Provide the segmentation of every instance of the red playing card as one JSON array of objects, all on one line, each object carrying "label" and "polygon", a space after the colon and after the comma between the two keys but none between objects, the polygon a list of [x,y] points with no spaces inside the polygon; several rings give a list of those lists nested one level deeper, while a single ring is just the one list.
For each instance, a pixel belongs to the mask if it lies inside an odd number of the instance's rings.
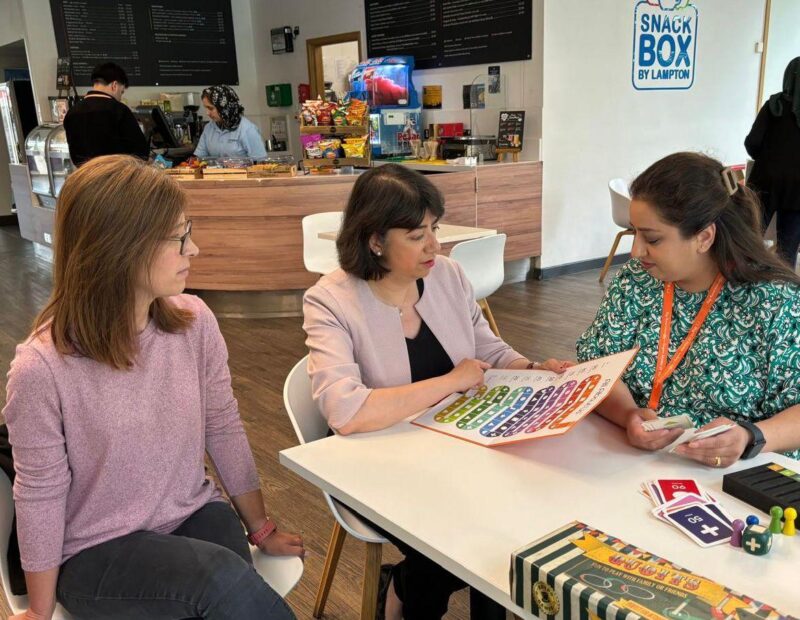
[{"label": "red playing card", "polygon": [[696,481],[691,479],[675,480],[657,480],[656,483],[664,498],[665,502],[668,502],[679,495],[691,493],[701,495],[700,489]]}]

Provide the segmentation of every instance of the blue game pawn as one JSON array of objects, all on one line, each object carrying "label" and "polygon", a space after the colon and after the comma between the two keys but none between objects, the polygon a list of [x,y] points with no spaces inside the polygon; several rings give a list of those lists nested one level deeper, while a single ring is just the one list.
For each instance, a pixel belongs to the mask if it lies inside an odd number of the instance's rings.
[{"label": "blue game pawn", "polygon": [[732,533],[730,543],[732,546],[742,548],[742,535],[745,524],[741,519],[737,519],[732,522]]},{"label": "blue game pawn", "polygon": [[757,525],[759,524],[759,520],[757,516],[755,515],[749,515],[746,519],[746,524],[749,528],[749,526]]}]

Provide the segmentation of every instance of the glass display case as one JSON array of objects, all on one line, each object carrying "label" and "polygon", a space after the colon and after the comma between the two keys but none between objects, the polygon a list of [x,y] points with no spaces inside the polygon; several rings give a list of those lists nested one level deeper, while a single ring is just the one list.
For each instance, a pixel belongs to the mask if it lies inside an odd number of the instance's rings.
[{"label": "glass display case", "polygon": [[33,193],[37,195],[42,205],[49,208],[55,208],[56,200],[68,174],[74,170],[69,154],[69,150],[63,125],[52,123],[45,123],[35,128],[26,138],[25,147]]},{"label": "glass display case", "polygon": [[48,162],[53,188],[53,194],[56,199],[59,195],[67,176],[76,168],[71,161],[65,130],[62,124],[58,126],[50,132],[49,148],[47,151],[47,164]]}]

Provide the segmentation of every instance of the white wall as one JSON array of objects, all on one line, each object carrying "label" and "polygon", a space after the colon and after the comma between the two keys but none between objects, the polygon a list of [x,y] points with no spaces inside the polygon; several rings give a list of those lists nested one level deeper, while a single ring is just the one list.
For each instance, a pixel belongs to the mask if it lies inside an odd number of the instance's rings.
[{"label": "white wall", "polygon": [[[49,0],[0,0],[0,14],[7,6],[12,12],[17,11],[22,19],[16,37],[23,33],[27,47],[32,80],[40,120],[50,120],[48,97],[55,95],[57,50]],[[254,35],[251,11],[251,0],[231,0],[240,86],[235,87],[246,110],[245,115],[260,124],[262,103],[265,97],[263,86],[259,87],[256,77],[256,58],[253,41]],[[170,93],[202,90],[208,83],[192,86],[168,87],[150,87],[144,86],[132,87],[126,92],[125,101],[133,106],[143,99],[158,98],[159,93]],[[78,88],[82,95],[88,88]]]},{"label": "white wall", "polygon": [[[255,51],[260,60],[258,71],[261,84],[291,83],[294,103],[292,108],[272,108],[273,113],[288,114],[292,119],[297,107],[297,83],[308,83],[306,39],[357,31],[361,32],[362,53],[366,58],[365,19],[364,0],[296,0],[289,2],[281,0],[253,0],[253,20],[255,35]],[[523,159],[538,159],[541,134],[543,10],[544,0],[533,0],[533,58],[529,61],[499,63],[508,87],[507,102],[509,109],[526,111]],[[421,95],[422,85],[438,84],[443,86],[443,110],[423,112],[423,124],[438,122],[469,122],[469,110],[462,110],[462,85],[471,83],[476,76],[487,73],[487,65],[471,66],[414,71],[414,83]],[[270,54],[269,29],[287,25],[300,27],[300,34],[295,41],[295,53],[276,55]],[[481,113],[481,132],[497,134],[497,111]],[[294,146],[296,156],[300,152],[296,122],[291,121],[291,142]]]},{"label": "white wall", "polygon": [[[544,19],[543,218],[543,268],[606,256],[617,231],[611,220],[608,181],[614,177],[632,178],[661,156],[680,150],[702,150],[728,163],[744,163],[746,154],[742,143],[752,124],[758,85],[760,57],[754,50],[763,30],[764,0],[693,0],[699,11],[695,82],[691,89],[680,91],[634,91],[631,81],[634,0],[599,3],[592,0],[560,0],[546,3]],[[628,245],[619,252],[630,251]]]},{"label": "white wall", "polygon": [[766,101],[771,95],[782,90],[783,77],[785,69],[791,59],[800,56],[800,0],[772,0],[769,21],[769,30],[762,102]]},{"label": "white wall", "polygon": [[359,55],[358,44],[354,41],[328,45],[322,48],[323,79],[332,83],[332,89],[342,98],[349,90],[349,75],[360,60]]}]

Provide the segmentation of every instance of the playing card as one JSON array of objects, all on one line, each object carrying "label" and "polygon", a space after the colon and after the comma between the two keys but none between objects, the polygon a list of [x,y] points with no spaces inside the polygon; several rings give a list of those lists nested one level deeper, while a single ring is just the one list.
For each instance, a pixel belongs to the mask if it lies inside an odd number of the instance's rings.
[{"label": "playing card", "polygon": [[674,525],[702,547],[709,547],[729,541],[732,534],[732,528],[704,505],[694,505],[665,511],[664,520]]},{"label": "playing card", "polygon": [[680,436],[670,444],[660,450],[662,452],[666,452],[673,453],[677,447],[685,443],[714,436],[726,432],[737,425],[732,424],[725,424],[701,430],[693,429],[685,430]]},{"label": "playing card", "polygon": [[648,420],[642,423],[643,429],[647,431],[654,431],[664,429],[672,429],[676,428],[691,429],[694,427],[692,419],[686,414],[679,415],[665,418],[658,418],[654,420]]},{"label": "playing card", "polygon": [[677,496],[688,494],[693,494],[700,495],[700,488],[696,481],[692,479],[659,479],[654,482],[658,487],[665,502],[669,502]]}]

